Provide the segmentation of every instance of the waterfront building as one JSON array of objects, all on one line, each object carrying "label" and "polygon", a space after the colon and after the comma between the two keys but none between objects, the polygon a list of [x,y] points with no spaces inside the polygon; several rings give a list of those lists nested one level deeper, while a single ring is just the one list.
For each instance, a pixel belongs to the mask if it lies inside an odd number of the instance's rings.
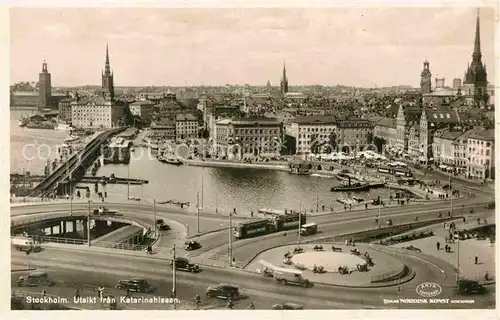
[{"label": "waterfront building", "polygon": [[457,112],[448,107],[441,107],[434,109],[411,107],[400,106],[396,120],[396,148],[399,153],[419,162],[426,163],[433,160],[432,152],[433,136],[435,131],[440,129],[447,128],[453,129],[459,122],[459,118]]},{"label": "waterfront building", "polygon": [[118,127],[124,114],[124,107],[118,105],[112,100],[99,96],[97,97],[91,97],[77,101],[73,101],[71,104],[71,122],[73,127],[78,128],[88,128],[99,129]]},{"label": "waterfront building", "polygon": [[467,147],[468,156],[467,173],[467,178],[475,178],[484,180],[487,179],[494,179],[495,173],[494,129],[485,130],[481,128],[474,129],[468,134]]},{"label": "waterfront building", "polygon": [[103,160],[104,164],[113,163],[123,163],[128,164],[130,161],[130,148],[132,144],[132,140],[128,140],[123,137],[115,137],[108,146],[104,148],[103,153]]},{"label": "waterfront building", "polygon": [[444,168],[447,167],[450,171],[454,171],[458,173],[465,173],[467,169],[468,158],[467,145],[469,131],[443,129],[445,130],[437,130],[433,135],[433,151],[434,163]]},{"label": "waterfront building", "polygon": [[375,121],[373,133],[373,137],[379,138],[385,146],[391,147],[395,147],[397,143],[397,138],[396,119],[392,118],[382,117]]},{"label": "waterfront building", "polygon": [[149,123],[151,120],[154,110],[154,103],[146,100],[141,100],[143,101],[138,101],[134,102],[129,105],[129,109],[132,115],[140,117],[144,122]]},{"label": "waterfront building", "polygon": [[282,148],[283,127],[281,123],[274,119],[261,118],[253,119],[224,119],[216,122],[216,139],[215,137],[216,146],[215,155],[221,157],[225,156],[230,159],[241,159],[259,157],[274,157],[279,156]]},{"label": "waterfront building", "polygon": [[486,64],[482,64],[482,58],[480,38],[480,26],[479,9],[477,13],[474,46],[472,57],[472,61],[468,66],[466,71],[465,71],[463,83],[463,92],[468,104],[475,105],[488,102],[488,92],[487,87],[488,83],[487,78]]},{"label": "waterfront building", "polygon": [[166,119],[161,120],[156,120],[152,121],[150,129],[150,133],[149,137],[153,140],[176,140],[176,125],[175,121],[170,120]]},{"label": "waterfront building", "polygon": [[[301,154],[307,154],[320,151],[329,152],[333,152],[337,138],[337,125],[336,118],[332,116],[296,116],[286,127],[287,140],[292,140],[292,147],[294,147],[294,153]],[[329,147],[330,150],[321,150]]]},{"label": "waterfront building", "polygon": [[[339,120],[337,123],[338,132],[337,137],[337,143],[340,149],[345,152],[352,152],[352,150],[363,150],[367,145],[372,143],[374,124],[373,122],[367,119],[350,119],[346,120]],[[348,147],[346,151],[346,147]]]},{"label": "waterfront building", "polygon": [[180,140],[185,139],[198,138],[199,129],[199,125],[198,120],[194,115],[189,113],[185,114],[177,114],[175,123],[176,129],[176,139]]},{"label": "waterfront building", "polygon": [[58,106],[59,114],[58,116],[60,120],[70,123],[72,121],[72,117],[71,104],[73,100],[71,98],[67,98],[60,101]]},{"label": "waterfront building", "polygon": [[48,71],[48,67],[45,59],[42,64],[42,69],[39,74],[38,91],[20,91],[12,92],[10,99],[10,106],[15,109],[45,109],[55,107],[57,107],[60,100],[66,98],[66,94],[62,93],[53,93],[51,83],[51,75]]}]

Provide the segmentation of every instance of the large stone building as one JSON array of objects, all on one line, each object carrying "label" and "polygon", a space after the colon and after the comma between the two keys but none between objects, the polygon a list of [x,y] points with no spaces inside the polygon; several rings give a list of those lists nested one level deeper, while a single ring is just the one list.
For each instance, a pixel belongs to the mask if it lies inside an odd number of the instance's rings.
[{"label": "large stone building", "polygon": [[431,92],[432,86],[432,73],[430,72],[429,63],[426,59],[424,63],[423,69],[421,73],[421,79],[420,86],[422,95],[423,94],[427,94]]},{"label": "large stone building", "polygon": [[[383,145],[380,147],[393,147],[397,145],[397,136],[396,119],[392,118],[382,117],[383,118],[375,119],[374,124],[373,137],[380,139]],[[382,149],[377,151],[382,152]]]},{"label": "large stone building", "polygon": [[468,154],[467,175],[468,178],[474,178],[483,180],[488,179],[494,179],[495,175],[494,138],[495,138],[494,129],[484,130],[480,128],[475,128],[468,134],[467,149]]},{"label": "large stone building", "polygon": [[66,98],[66,94],[62,93],[52,93],[51,75],[48,71],[47,64],[45,60],[42,64],[42,69],[39,74],[38,91],[22,91],[12,92],[10,98],[10,106],[15,109],[40,109],[57,108],[59,101]]},{"label": "large stone building", "polygon": [[175,121],[163,119],[164,120],[153,121],[150,128],[151,132],[149,136],[152,140],[164,141],[167,140],[175,140],[176,134],[176,125]]},{"label": "large stone building", "polygon": [[194,115],[188,113],[186,114],[177,114],[175,123],[176,129],[176,139],[180,140],[198,138],[199,129],[199,125],[198,120]]},{"label": "large stone building", "polygon": [[292,140],[288,147],[291,149],[291,153],[306,154],[323,151],[326,152],[332,152],[336,147],[337,124],[335,116],[296,116],[286,127],[287,140]]},{"label": "large stone building", "polygon": [[129,109],[132,115],[140,117],[142,121],[146,123],[150,123],[154,110],[154,103],[146,100],[141,100],[143,101],[137,101],[129,105]]},{"label": "large stone building", "polygon": [[447,167],[458,173],[464,173],[467,169],[468,160],[467,159],[468,155],[467,148],[469,131],[443,129],[445,130],[437,130],[433,136],[433,151],[434,163],[437,165],[442,166],[442,168]]},{"label": "large stone building", "polygon": [[485,104],[488,100],[487,83],[488,85],[487,76],[486,65],[482,63],[482,59],[480,39],[480,28],[479,9],[478,11],[476,22],[476,26],[474,46],[474,50],[472,56],[472,63],[470,64],[465,72],[463,83],[463,89],[466,100],[469,104],[478,104],[484,102]]},{"label": "large stone building", "polygon": [[215,148],[214,152],[217,157],[226,157],[230,159],[241,159],[259,157],[275,157],[280,155],[282,147],[282,143],[283,129],[282,124],[274,119],[258,118],[260,119],[225,119],[217,121],[215,130],[216,134],[214,144]]},{"label": "large stone building", "polygon": [[367,119],[350,119],[346,120],[339,120],[337,123],[338,132],[337,137],[337,143],[341,151],[350,153],[354,150],[362,150],[366,149],[367,145],[372,143],[374,124],[373,122]]},{"label": "large stone building", "polygon": [[459,122],[459,118],[457,112],[449,108],[443,107],[435,109],[431,109],[415,107],[403,107],[401,104],[396,120],[396,150],[410,158],[423,163],[433,160],[432,150],[433,136],[435,131],[439,129],[455,127]]}]

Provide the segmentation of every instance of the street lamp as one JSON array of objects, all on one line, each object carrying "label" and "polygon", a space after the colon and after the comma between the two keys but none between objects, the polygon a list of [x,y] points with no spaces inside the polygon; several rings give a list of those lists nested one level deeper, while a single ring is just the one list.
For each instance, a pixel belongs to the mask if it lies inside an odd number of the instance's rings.
[{"label": "street lamp", "polygon": [[91,229],[90,225],[91,221],[91,214],[90,205],[92,201],[90,200],[88,200],[88,211],[87,228],[88,245],[90,248],[91,244],[91,234],[90,229]]}]

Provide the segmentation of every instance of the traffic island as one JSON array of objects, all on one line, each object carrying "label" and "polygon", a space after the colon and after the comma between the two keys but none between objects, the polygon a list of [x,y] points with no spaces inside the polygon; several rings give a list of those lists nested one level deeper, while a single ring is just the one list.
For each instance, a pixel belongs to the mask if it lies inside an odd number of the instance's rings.
[{"label": "traffic island", "polygon": [[[317,244],[291,245],[282,246],[267,250],[259,254],[245,269],[263,274],[264,269],[270,270],[274,265],[278,270],[288,269],[292,272],[302,271],[302,277],[314,283],[335,286],[361,288],[379,287],[397,285],[411,280],[415,275],[412,269],[396,258],[393,253],[373,248],[367,244],[358,244],[354,246],[336,243],[315,243]],[[300,252],[296,251],[299,246],[303,250]],[[321,266],[323,270],[319,274],[318,270]],[[319,247],[324,248],[319,251]]]}]

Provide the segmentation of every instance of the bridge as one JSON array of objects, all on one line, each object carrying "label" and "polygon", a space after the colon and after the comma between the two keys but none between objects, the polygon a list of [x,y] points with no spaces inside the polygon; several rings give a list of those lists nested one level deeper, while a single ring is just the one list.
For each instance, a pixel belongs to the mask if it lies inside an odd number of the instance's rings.
[{"label": "bridge", "polygon": [[67,191],[69,186],[70,178],[78,180],[80,178],[84,175],[86,170],[99,155],[98,151],[102,144],[106,142],[109,138],[118,133],[122,132],[126,128],[116,128],[101,133],[88,144],[86,145],[84,149],[70,157],[67,161],[39,183],[28,195],[29,197],[46,196],[53,193],[57,195],[64,195]]}]

